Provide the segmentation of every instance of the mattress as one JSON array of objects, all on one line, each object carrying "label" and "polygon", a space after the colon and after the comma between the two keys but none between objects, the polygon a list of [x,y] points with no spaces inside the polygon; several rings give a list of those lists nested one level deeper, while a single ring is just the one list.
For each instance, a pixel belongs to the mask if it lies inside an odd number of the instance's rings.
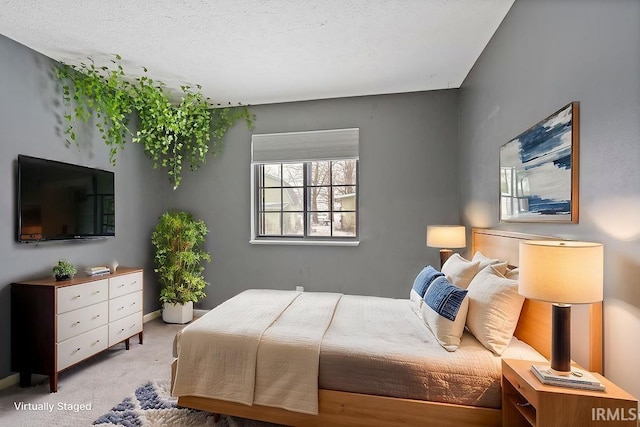
[{"label": "mattress", "polygon": [[[450,352],[441,347],[422,319],[416,306],[411,300],[361,296],[343,295],[336,307],[333,318],[320,343],[318,386],[323,389],[491,408],[499,408],[501,404],[500,390],[501,358],[488,350],[466,331],[463,336],[461,345],[456,352]],[[509,358],[545,361],[543,357],[528,345],[514,338],[502,357]],[[178,356],[177,345],[180,332],[174,341],[174,356]]]},{"label": "mattress", "polygon": [[[409,300],[344,295],[336,309],[333,322],[325,334],[321,347],[319,383],[319,388],[341,391],[491,408],[499,408],[501,404],[500,382],[501,374],[501,357],[490,352],[469,333],[464,333],[461,345],[456,352],[450,352],[441,347],[422,319],[414,303]],[[541,355],[525,343],[514,338],[502,357],[545,361]]]}]

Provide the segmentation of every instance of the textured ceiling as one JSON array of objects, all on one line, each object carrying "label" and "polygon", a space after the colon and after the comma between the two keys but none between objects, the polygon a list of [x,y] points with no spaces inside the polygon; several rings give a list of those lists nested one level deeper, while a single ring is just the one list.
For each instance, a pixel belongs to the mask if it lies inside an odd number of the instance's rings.
[{"label": "textured ceiling", "polygon": [[152,77],[163,81],[170,87],[178,87],[182,84],[201,84],[205,95],[218,102],[258,104],[364,95],[407,92],[459,87],[515,0],[151,0],[0,0],[0,33],[52,58],[69,63],[77,63],[91,56],[98,65],[107,63],[117,53],[123,57],[125,69],[133,75],[145,65]]}]

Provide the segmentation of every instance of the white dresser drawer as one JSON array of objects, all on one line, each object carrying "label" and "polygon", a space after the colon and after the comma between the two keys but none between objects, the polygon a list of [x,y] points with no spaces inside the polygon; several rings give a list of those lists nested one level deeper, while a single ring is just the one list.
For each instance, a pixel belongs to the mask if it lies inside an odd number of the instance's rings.
[{"label": "white dresser drawer", "polygon": [[57,302],[56,313],[59,314],[63,313],[103,301],[106,301],[108,297],[108,279],[76,285],[63,287],[57,289]]},{"label": "white dresser drawer", "polygon": [[138,272],[114,277],[109,279],[109,297],[112,298],[118,297],[133,292],[138,291],[143,289],[143,276],[142,272]]},{"label": "white dresser drawer", "polygon": [[123,318],[109,324],[109,346],[112,346],[142,331],[143,327],[143,319],[141,311]]},{"label": "white dresser drawer", "polygon": [[137,312],[142,311],[142,290],[109,300],[109,321],[112,322]]},{"label": "white dresser drawer", "polygon": [[98,352],[108,348],[108,326],[105,325],[57,344],[57,370],[61,370]]},{"label": "white dresser drawer", "polygon": [[57,342],[61,342],[67,339],[106,324],[108,321],[108,302],[104,301],[99,303],[61,314],[57,316]]}]

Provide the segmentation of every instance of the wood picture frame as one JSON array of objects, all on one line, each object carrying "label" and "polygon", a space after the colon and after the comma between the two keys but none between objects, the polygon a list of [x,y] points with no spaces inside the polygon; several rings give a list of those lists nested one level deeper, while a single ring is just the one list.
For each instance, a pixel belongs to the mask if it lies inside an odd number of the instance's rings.
[{"label": "wood picture frame", "polygon": [[534,222],[577,223],[579,200],[578,190],[579,172],[579,102],[574,101],[563,107],[500,147],[500,222]]}]

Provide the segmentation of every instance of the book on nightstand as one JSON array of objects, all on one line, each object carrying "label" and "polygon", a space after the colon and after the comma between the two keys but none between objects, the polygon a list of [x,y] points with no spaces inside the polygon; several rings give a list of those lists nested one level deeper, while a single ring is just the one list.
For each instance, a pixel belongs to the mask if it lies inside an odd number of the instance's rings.
[{"label": "book on nightstand", "polygon": [[570,375],[565,376],[554,374],[549,366],[541,365],[532,365],[531,370],[533,373],[543,384],[581,389],[599,391],[605,391],[605,387],[594,375],[587,371],[573,367]]}]

